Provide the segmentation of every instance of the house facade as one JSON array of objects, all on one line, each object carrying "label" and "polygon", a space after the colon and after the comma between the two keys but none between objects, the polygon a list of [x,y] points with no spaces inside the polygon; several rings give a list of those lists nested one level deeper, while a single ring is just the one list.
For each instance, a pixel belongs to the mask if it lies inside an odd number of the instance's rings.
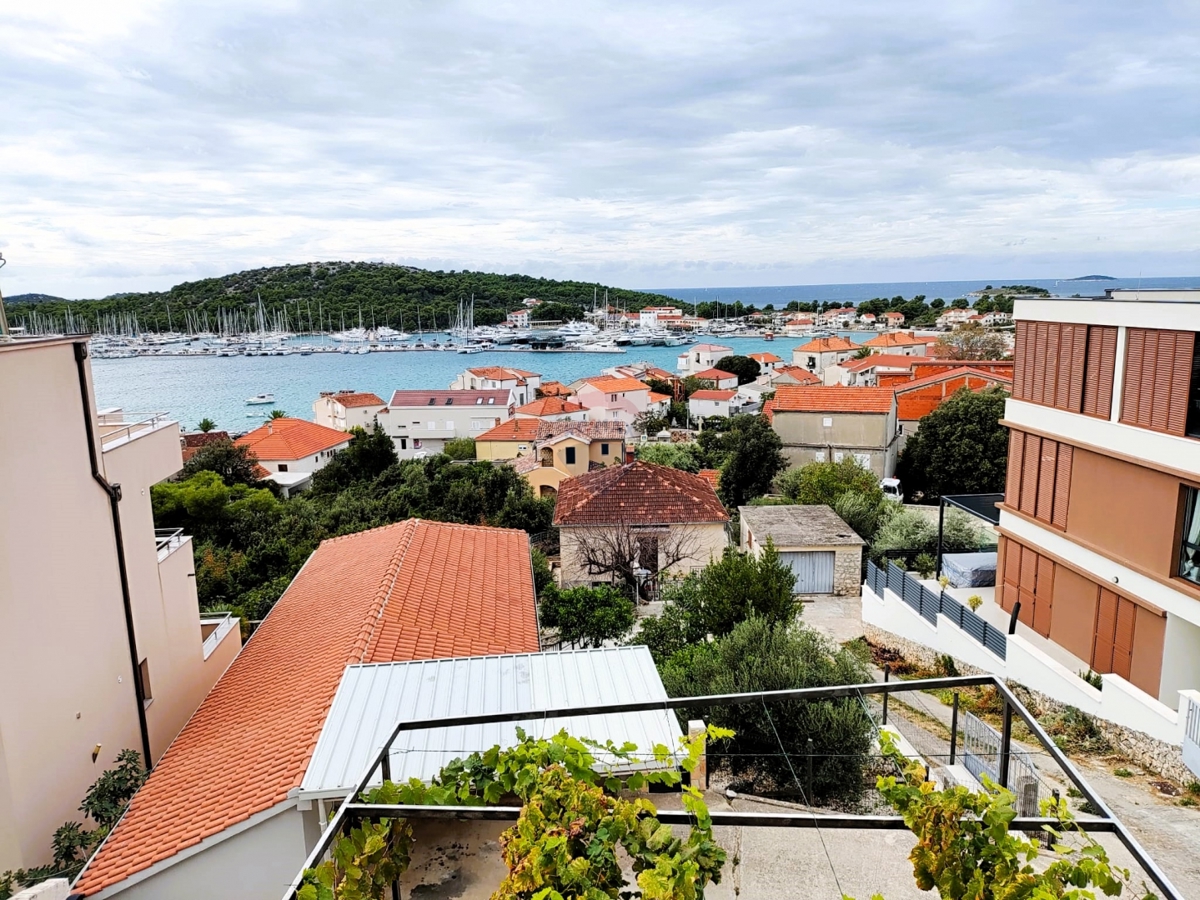
[{"label": "house facade", "polygon": [[342,431],[348,431],[357,426],[369,430],[377,424],[378,416],[387,406],[384,400],[371,392],[338,391],[336,392],[323,392],[313,404],[314,420],[319,425]]},{"label": "house facade", "polygon": [[475,438],[512,417],[515,410],[511,389],[498,388],[485,390],[454,389],[450,390],[398,390],[393,393],[386,411],[380,414],[379,419],[385,431],[392,439],[400,459],[418,458],[442,452],[447,441],[459,438]]},{"label": "house facade", "polygon": [[773,545],[783,563],[789,566],[796,578],[795,594],[858,595],[865,541],[827,505],[811,505],[739,506],[740,550],[756,556],[761,555],[768,541]]},{"label": "house facade", "polygon": [[192,538],[178,531],[155,531],[150,494],[152,485],[176,475],[183,466],[178,423],[165,414],[132,416],[119,409],[96,411],[86,336],[0,340],[0,383],[21,388],[0,393],[0,414],[7,423],[26,422],[30,408],[38,411],[36,433],[27,427],[0,427],[0,615],[0,674],[11,688],[0,699],[0,872],[49,864],[54,831],[64,822],[80,820],[78,807],[87,789],[128,748],[155,764],[241,648],[239,621],[231,616],[201,616],[195,585]]},{"label": "house facade", "polygon": [[556,421],[515,418],[476,438],[476,459],[511,463],[523,475],[537,497],[554,496],[562,480],[602,467],[622,464],[625,460],[625,426],[621,423],[598,421],[594,422]]},{"label": "house facade", "polygon": [[689,413],[694,420],[700,420],[710,417],[716,417],[727,418],[739,411],[741,405],[738,401],[738,391],[730,388],[725,390],[701,390],[693,392],[688,399]]},{"label": "house facade", "polygon": [[682,377],[713,368],[719,360],[734,353],[732,348],[718,344],[700,343],[691,347],[685,352],[680,354],[677,359],[677,373]]},{"label": "house facade", "polygon": [[[607,559],[609,563],[637,563],[645,583],[655,582],[660,573],[684,574],[720,557],[728,543],[725,526],[729,519],[709,479],[678,470],[637,461],[564,480],[559,487],[554,524],[559,527],[563,586],[615,581],[617,576],[588,560]],[[632,550],[629,559],[615,558]]]},{"label": "house facade", "polygon": [[311,474],[326,466],[336,453],[347,448],[353,436],[343,431],[303,420],[283,417],[269,420],[258,428],[238,438],[236,443],[247,448],[254,453],[264,471],[263,478],[278,483],[286,493],[305,489],[311,482]]},{"label": "house facade", "polygon": [[772,426],[783,442],[782,450],[792,468],[816,461],[838,461],[852,457],[864,468],[883,478],[893,476],[898,452],[898,436],[895,393],[890,389],[858,387],[806,387],[780,386],[772,403]]},{"label": "house facade", "polygon": [[478,391],[508,390],[511,394],[511,402],[516,406],[522,406],[536,399],[541,383],[541,374],[508,367],[489,366],[472,368],[460,373],[449,386],[451,390]]},{"label": "house facade", "polygon": [[811,373],[819,378],[827,367],[839,364],[851,358],[859,349],[857,345],[842,337],[828,337],[815,339],[792,350],[792,364]]},{"label": "house facade", "polygon": [[551,421],[587,421],[588,409],[581,404],[562,397],[552,396],[536,400],[516,408],[513,415],[517,418],[533,418]]},{"label": "house facade", "polygon": [[865,342],[862,346],[869,348],[872,353],[909,356],[926,356],[931,339],[919,336],[911,332],[888,332],[880,334]]},{"label": "house facade", "polygon": [[643,413],[663,414],[669,405],[669,396],[654,394],[646,383],[632,378],[599,377],[587,379],[577,388],[575,398],[577,402],[587,408],[589,421],[621,422],[628,427]]}]

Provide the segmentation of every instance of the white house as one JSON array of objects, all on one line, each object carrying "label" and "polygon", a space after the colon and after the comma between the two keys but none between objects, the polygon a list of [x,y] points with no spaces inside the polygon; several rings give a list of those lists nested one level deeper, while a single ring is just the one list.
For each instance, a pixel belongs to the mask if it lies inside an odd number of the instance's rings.
[{"label": "white house", "polygon": [[386,410],[378,415],[385,432],[393,439],[399,458],[408,459],[442,452],[447,441],[459,438],[473,438],[511,418],[515,410],[509,389],[461,390],[406,390],[394,392]]},{"label": "white house", "polygon": [[336,453],[348,447],[353,436],[343,431],[300,419],[282,417],[269,420],[263,425],[237,439],[236,443],[247,448],[253,452],[263,470],[262,477],[277,483],[287,492],[301,490],[309,484],[312,474],[327,465]]},{"label": "white house", "polygon": [[530,326],[530,314],[528,309],[522,309],[508,313],[506,320],[508,325],[518,329],[528,329]]},{"label": "white house", "polygon": [[567,398],[555,396],[540,399],[516,408],[514,414],[516,419],[529,418],[538,419],[546,421],[575,421],[580,422],[588,420],[588,408]]},{"label": "white house", "polygon": [[905,321],[904,315],[898,312],[892,311],[883,313],[881,317],[884,325],[889,328],[897,328],[903,325]]},{"label": "white house", "polygon": [[953,327],[963,323],[969,320],[973,314],[970,309],[947,309],[937,318],[937,325],[940,327]]},{"label": "white house", "polygon": [[992,327],[1002,325],[1011,324],[1012,320],[1012,316],[1009,312],[993,311],[984,315],[982,321],[985,326]]},{"label": "white house", "polygon": [[836,337],[819,338],[793,349],[792,356],[792,363],[820,377],[827,367],[844,362],[857,352],[858,347],[846,338]]},{"label": "white house", "polygon": [[701,419],[713,416],[727,418],[739,411],[738,390],[701,390],[693,392],[689,397],[688,404],[690,414],[693,419]]},{"label": "white house", "polygon": [[314,419],[317,424],[343,431],[347,431],[355,427],[370,429],[376,424],[378,414],[387,406],[386,402],[374,393],[344,390],[335,392],[321,392],[318,400],[313,403]]},{"label": "white house", "polygon": [[783,360],[775,354],[767,352],[754,353],[748,356],[760,365],[760,374],[773,371],[776,366],[782,364]]},{"label": "white house", "polygon": [[711,368],[693,373],[693,377],[706,382],[710,382],[715,389],[736,389],[738,385],[738,379],[736,375],[716,368]]},{"label": "white house", "polygon": [[677,362],[677,369],[681,376],[691,375],[712,368],[718,360],[733,354],[732,348],[715,344],[701,343],[693,346],[679,356]]},{"label": "white house", "polygon": [[859,316],[858,320],[861,324],[874,327],[878,318],[872,313],[864,313]]},{"label": "white house", "polygon": [[470,368],[459,374],[449,386],[451,390],[510,390],[513,402],[518,407],[534,400],[542,378],[541,374],[508,367],[496,366]]}]

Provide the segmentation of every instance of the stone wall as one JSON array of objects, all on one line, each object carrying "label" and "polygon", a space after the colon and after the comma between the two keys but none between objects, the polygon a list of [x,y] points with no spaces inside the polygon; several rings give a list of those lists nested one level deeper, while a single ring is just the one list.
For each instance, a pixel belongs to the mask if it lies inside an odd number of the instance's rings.
[{"label": "stone wall", "polygon": [[861,546],[837,548],[835,555],[834,576],[834,594],[838,596],[856,596],[860,593],[862,582],[862,550]]},{"label": "stone wall", "polygon": [[[1096,717],[1092,717],[1100,731],[1117,752],[1139,766],[1183,785],[1196,778],[1183,763],[1181,748],[1159,740],[1139,731]],[[931,649],[864,622],[864,635],[872,643],[899,652],[905,659],[935,669],[938,654]],[[1066,705],[1042,693],[1010,681],[1009,686],[1028,707],[1044,713],[1062,712]],[[988,674],[981,670],[955,659],[959,673],[966,675]]]}]

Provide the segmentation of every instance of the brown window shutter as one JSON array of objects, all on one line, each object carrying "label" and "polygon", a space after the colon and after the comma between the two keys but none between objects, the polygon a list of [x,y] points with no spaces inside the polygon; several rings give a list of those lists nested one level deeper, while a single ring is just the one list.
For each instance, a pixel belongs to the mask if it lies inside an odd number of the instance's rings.
[{"label": "brown window shutter", "polygon": [[1082,411],[1086,361],[1088,326],[1077,325],[1072,327],[1071,362],[1067,393],[1066,409],[1073,412],[1078,412]]},{"label": "brown window shutter", "polygon": [[1114,327],[1097,326],[1095,330],[1099,331],[1099,357],[1100,361],[1099,386],[1096,415],[1105,419],[1110,418],[1112,410],[1112,401],[1114,386],[1118,329]]},{"label": "brown window shutter", "polygon": [[1060,341],[1062,325],[1055,323],[1047,323],[1046,327],[1047,333],[1045,355],[1045,383],[1043,401],[1047,406],[1057,406],[1057,398],[1060,352]]},{"label": "brown window shutter", "polygon": [[[1144,427],[1153,427],[1155,413],[1154,404],[1158,388],[1156,381],[1158,370],[1159,347],[1158,332],[1147,329],[1144,336],[1145,346],[1142,360],[1138,424]],[[1165,424],[1165,407],[1163,420]]]},{"label": "brown window shutter", "polygon": [[1051,524],[1058,528],[1065,530],[1067,526],[1067,518],[1073,458],[1073,446],[1066,444],[1059,444],[1057,459],[1057,468]]},{"label": "brown window shutter", "polygon": [[1029,548],[1022,546],[1019,584],[1022,591],[1032,594],[1036,592],[1037,576],[1038,554]]},{"label": "brown window shutter", "polygon": [[1014,399],[1022,400],[1027,399],[1025,388],[1025,378],[1027,371],[1028,323],[1024,321],[1018,321],[1015,326],[1013,386],[1012,395]]},{"label": "brown window shutter", "polygon": [[1103,673],[1112,672],[1113,651],[1115,638],[1118,601],[1117,595],[1101,587],[1097,609],[1096,636],[1091,664],[1094,671]]},{"label": "brown window shutter", "polygon": [[1169,422],[1176,340],[1175,333],[1167,331],[1159,331],[1154,334],[1156,350],[1153,360],[1153,395],[1151,403],[1152,413],[1150,425],[1154,430],[1167,432]]},{"label": "brown window shutter", "polygon": [[1042,440],[1040,453],[1037,460],[1038,472],[1038,488],[1035,515],[1037,519],[1047,523],[1051,522],[1055,490],[1055,477],[1057,473],[1057,442],[1049,440]]},{"label": "brown window shutter", "polygon": [[1177,332],[1175,336],[1175,345],[1170,376],[1170,403],[1168,411],[1167,432],[1180,436],[1185,435],[1192,370],[1192,364],[1196,339],[1195,333],[1187,332]]},{"label": "brown window shutter", "polygon": [[1073,325],[1060,325],[1058,351],[1059,357],[1056,384],[1055,407],[1064,410],[1070,410],[1070,396],[1071,368],[1073,361],[1073,349],[1075,329]]},{"label": "brown window shutter", "polygon": [[1050,558],[1038,556],[1037,579],[1032,625],[1035,631],[1045,637],[1049,637],[1051,627],[1054,572],[1054,563]]},{"label": "brown window shutter", "polygon": [[1143,330],[1130,328],[1127,333],[1126,353],[1120,421],[1126,424],[1137,425],[1139,422],[1141,394],[1141,376],[1145,347],[1145,334]]},{"label": "brown window shutter", "polygon": [[1034,516],[1036,512],[1038,485],[1038,464],[1041,452],[1041,438],[1035,435],[1025,434],[1020,493],[1020,500],[1017,508],[1026,515]]},{"label": "brown window shutter", "polygon": [[1006,504],[1014,508],[1019,508],[1020,496],[1021,476],[1023,465],[1024,433],[1015,429],[1010,432],[1010,446],[1007,467],[1005,500]]},{"label": "brown window shutter", "polygon": [[1134,640],[1137,606],[1126,598],[1118,598],[1118,603],[1115,629],[1112,672],[1126,679],[1130,677]]},{"label": "brown window shutter", "polygon": [[1034,348],[1033,373],[1033,382],[1030,400],[1039,404],[1046,404],[1046,372],[1048,333],[1048,323],[1036,323],[1036,338]]},{"label": "brown window shutter", "polygon": [[1023,547],[1018,543],[1006,538],[1004,569],[1004,582],[1015,587],[1020,583],[1021,560]]}]

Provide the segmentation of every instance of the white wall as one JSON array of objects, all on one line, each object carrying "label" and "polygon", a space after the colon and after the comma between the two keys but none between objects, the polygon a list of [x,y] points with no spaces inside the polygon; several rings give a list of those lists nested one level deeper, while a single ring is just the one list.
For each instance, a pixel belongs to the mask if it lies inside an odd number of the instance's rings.
[{"label": "white wall", "polygon": [[280,460],[260,459],[259,463],[270,472],[279,472],[281,464],[286,465],[288,472],[311,473],[317,471],[327,465],[335,453],[345,449],[349,446],[349,439],[345,444],[341,444],[328,450],[320,451],[296,460]]},{"label": "white wall", "polygon": [[1200,627],[1168,612],[1165,627],[1159,699],[1171,706],[1179,691],[1200,689]]},{"label": "white wall", "polygon": [[273,900],[279,900],[303,864],[307,854],[302,814],[293,805],[220,842],[201,845],[203,849],[134,883],[124,882],[92,896],[97,899],[118,896],[125,900]]}]

